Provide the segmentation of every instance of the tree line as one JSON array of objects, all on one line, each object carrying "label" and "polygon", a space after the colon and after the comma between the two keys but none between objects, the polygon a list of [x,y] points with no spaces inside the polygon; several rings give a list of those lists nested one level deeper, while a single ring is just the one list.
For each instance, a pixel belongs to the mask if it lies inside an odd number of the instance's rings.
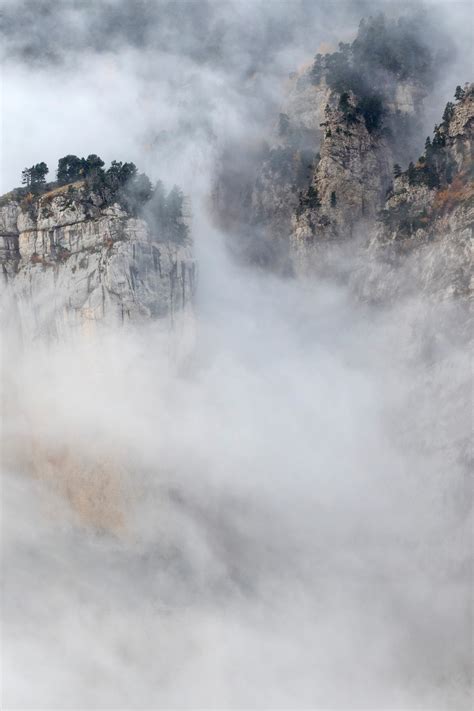
[{"label": "tree line", "polygon": [[184,241],[188,234],[188,228],[184,220],[184,195],[176,185],[167,194],[162,182],[158,180],[154,186],[146,173],[139,173],[134,162],[124,162],[113,160],[107,170],[103,160],[97,154],[91,154],[85,158],[70,154],[59,159],[56,174],[57,180],[53,183],[47,184],[45,179],[50,170],[44,161],[22,170],[22,184],[31,192],[38,194],[48,188],[71,184],[81,180],[89,190],[99,196],[104,204],[112,204],[117,202],[133,216],[142,213],[152,224],[157,233],[178,242]]},{"label": "tree line", "polygon": [[[324,76],[328,86],[340,96],[340,108],[344,114],[348,123],[356,123],[361,117],[370,133],[382,127],[386,112],[384,107],[386,95],[398,80],[412,79],[429,85],[431,77],[432,57],[429,49],[422,40],[423,34],[413,21],[408,21],[401,18],[397,21],[388,19],[381,13],[374,17],[361,20],[356,39],[351,43],[340,42],[336,52],[316,55],[310,73],[310,80],[317,85]],[[356,96],[355,106],[350,105],[349,98],[351,92]]]}]

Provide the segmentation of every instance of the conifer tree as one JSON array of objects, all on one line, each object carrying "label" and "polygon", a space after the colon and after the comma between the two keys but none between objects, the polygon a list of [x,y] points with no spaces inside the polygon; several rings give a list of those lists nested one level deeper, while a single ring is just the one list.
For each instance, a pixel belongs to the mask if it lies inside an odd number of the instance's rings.
[{"label": "conifer tree", "polygon": [[30,169],[31,173],[31,184],[40,186],[44,185],[46,181],[46,176],[49,171],[47,164],[45,162],[41,162],[36,164]]},{"label": "conifer tree", "polygon": [[443,115],[443,122],[448,124],[452,117],[454,110],[454,106],[452,102],[448,102],[446,105]]},{"label": "conifer tree", "polygon": [[22,184],[28,187],[31,185],[31,168],[24,168],[21,175],[22,177],[22,181],[21,179]]}]

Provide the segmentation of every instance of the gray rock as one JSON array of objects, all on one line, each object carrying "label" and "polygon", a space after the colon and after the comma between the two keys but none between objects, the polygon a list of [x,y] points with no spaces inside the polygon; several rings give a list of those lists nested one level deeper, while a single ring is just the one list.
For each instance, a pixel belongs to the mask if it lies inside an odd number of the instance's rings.
[{"label": "gray rock", "polygon": [[89,329],[100,324],[116,324],[135,323],[150,319],[167,319],[171,323],[177,314],[190,307],[194,292],[196,268],[192,253],[192,244],[175,244],[154,233],[146,221],[130,215],[118,204],[100,209],[82,189],[73,193],[60,188],[37,199],[25,203],[8,202],[0,208],[1,243],[0,254],[4,276],[4,293],[17,310],[23,330],[31,334],[46,332],[57,335],[72,329]]}]

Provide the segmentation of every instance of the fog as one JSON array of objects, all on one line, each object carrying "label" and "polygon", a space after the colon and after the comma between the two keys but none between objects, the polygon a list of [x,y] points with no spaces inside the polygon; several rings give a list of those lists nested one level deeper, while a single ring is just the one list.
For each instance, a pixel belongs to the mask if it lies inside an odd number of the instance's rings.
[{"label": "fog", "polygon": [[[199,279],[192,326],[185,322],[169,333],[159,322],[52,342],[20,334],[14,308],[5,301],[2,320],[3,468],[2,487],[2,708],[31,709],[235,708],[244,709],[468,709],[472,703],[471,566],[471,493],[467,468],[470,431],[470,371],[463,306],[435,304],[416,294],[379,307],[357,302],[348,286],[331,281],[297,281],[236,263],[208,208],[216,160],[229,140],[247,150],[265,135],[283,96],[285,75],[312,57],[322,42],[334,43],[354,35],[359,18],[383,7],[392,14],[407,9],[390,3],[129,3],[4,3],[7,54],[3,64],[2,189],[15,187],[22,167],[43,159],[52,167],[61,155],[98,153],[105,159],[133,160],[152,177],[179,184],[189,196]],[[468,4],[427,4],[423,7],[445,34],[448,59],[427,105],[427,119],[449,99],[455,85],[465,81]]]},{"label": "fog", "polygon": [[422,41],[432,51],[434,87],[427,98],[420,136],[420,151],[457,85],[469,80],[472,61],[470,4],[466,2],[441,2],[409,3],[319,0],[211,2],[161,2],[154,0],[113,0],[64,2],[3,0],[3,37],[1,97],[2,103],[2,159],[0,189],[3,193],[18,185],[23,167],[45,159],[52,181],[58,160],[62,155],[97,153],[107,160],[133,160],[152,177],[177,182],[190,194],[208,177],[210,154],[230,142],[247,148],[256,140],[267,139],[284,96],[288,74],[311,62],[316,52],[336,50],[339,41],[352,41],[361,18],[384,11],[388,17],[412,16],[422,29]]}]

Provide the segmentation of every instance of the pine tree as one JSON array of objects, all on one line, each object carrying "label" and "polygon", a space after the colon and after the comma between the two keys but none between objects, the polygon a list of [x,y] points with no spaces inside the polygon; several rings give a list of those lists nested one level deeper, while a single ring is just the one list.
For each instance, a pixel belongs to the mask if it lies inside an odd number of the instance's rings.
[{"label": "pine tree", "polygon": [[425,145],[425,153],[428,157],[428,153],[431,151],[432,147],[431,140],[429,136],[426,138]]},{"label": "pine tree", "polygon": [[454,98],[459,101],[463,99],[465,95],[465,93],[461,86],[459,84],[456,88]]},{"label": "pine tree", "polygon": [[307,192],[305,201],[307,208],[316,208],[320,206],[320,201],[318,192],[317,188],[312,185],[310,185]]},{"label": "pine tree", "polygon": [[337,201],[336,192],[334,191],[331,192],[330,203],[332,208],[335,208],[337,203]]},{"label": "pine tree", "polygon": [[409,163],[407,174],[408,172],[408,181],[410,185],[414,185],[416,181],[416,169],[413,162]]},{"label": "pine tree", "polygon": [[163,235],[166,227],[166,196],[163,183],[159,180],[156,184],[152,194],[148,208],[150,217],[153,227],[153,233],[157,235],[159,239],[163,239]]},{"label": "pine tree", "polygon": [[393,167],[393,174],[394,178],[398,178],[401,174],[402,172],[401,167],[400,165],[396,163]]},{"label": "pine tree", "polygon": [[440,127],[437,125],[435,125],[434,130],[434,135],[433,139],[432,144],[433,149],[437,152],[445,145],[445,138],[444,134],[440,131]]},{"label": "pine tree", "polygon": [[454,110],[454,106],[452,102],[448,102],[446,105],[443,115],[443,122],[448,124],[452,117]]},{"label": "pine tree", "polygon": [[46,176],[49,171],[48,167],[45,162],[41,162],[34,165],[29,168],[25,168],[22,172],[22,185],[36,189],[44,185],[46,181]]},{"label": "pine tree", "polygon": [[104,165],[104,161],[96,154],[90,154],[84,162],[84,174],[89,175],[93,173],[98,173],[102,169]]},{"label": "pine tree", "polygon": [[48,167],[44,161],[40,163],[36,164],[30,169],[31,175],[31,183],[35,185],[40,186],[44,185],[46,181],[46,176],[49,171]]},{"label": "pine tree", "polygon": [[31,168],[24,168],[21,174],[22,178],[21,183],[27,187],[31,186]]},{"label": "pine tree", "polygon": [[57,179],[60,184],[64,184],[78,180],[84,173],[86,161],[82,157],[82,159],[75,155],[70,154],[58,160]]}]

